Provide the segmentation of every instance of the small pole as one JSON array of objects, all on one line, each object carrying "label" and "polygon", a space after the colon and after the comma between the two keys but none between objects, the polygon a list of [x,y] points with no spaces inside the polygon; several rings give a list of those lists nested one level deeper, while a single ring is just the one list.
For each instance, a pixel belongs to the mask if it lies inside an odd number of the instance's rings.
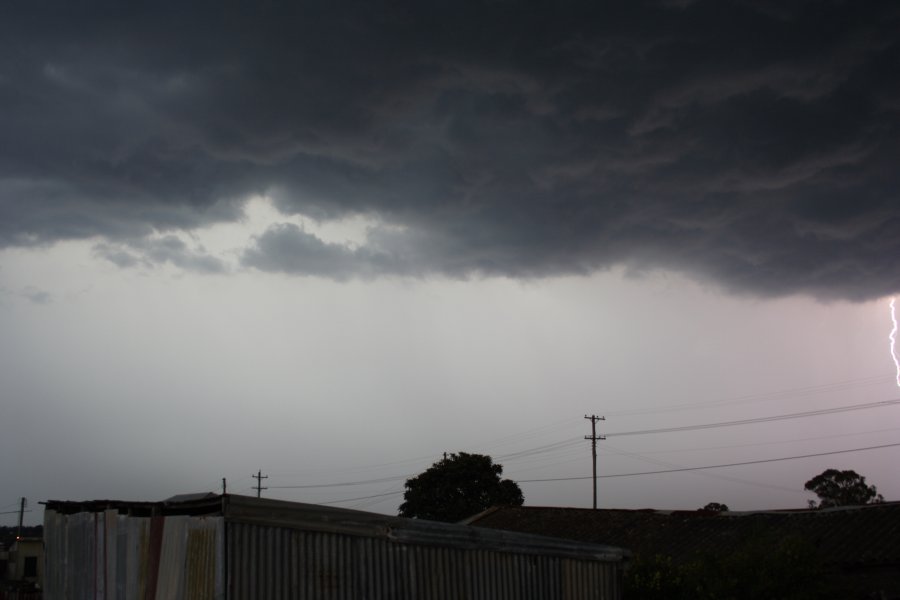
[{"label": "small pole", "polygon": [[21,500],[18,520],[18,524],[17,539],[21,537],[23,525],[23,521],[26,504],[26,498],[22,496]]}]

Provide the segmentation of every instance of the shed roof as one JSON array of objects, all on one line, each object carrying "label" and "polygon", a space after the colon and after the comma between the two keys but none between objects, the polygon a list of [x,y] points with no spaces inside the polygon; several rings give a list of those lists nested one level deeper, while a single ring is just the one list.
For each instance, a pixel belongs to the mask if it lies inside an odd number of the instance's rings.
[{"label": "shed roof", "polygon": [[545,536],[404,518],[334,507],[227,494],[178,496],[162,502],[136,502],[111,500],[69,501],[52,500],[45,502],[47,509],[62,514],[70,514],[114,510],[120,513],[135,516],[203,515],[224,517],[225,521],[263,526],[282,527],[369,537],[385,538],[403,543],[571,557],[585,560],[624,561],[631,555],[627,550],[607,545],[568,539],[557,539]]},{"label": "shed roof", "polygon": [[815,545],[825,562],[846,565],[900,565],[900,501],[879,504],[812,510],[729,512],[599,509],[536,507],[496,507],[474,516],[463,522],[480,527],[552,536],[589,543],[602,543],[629,548],[635,555],[658,554],[684,557],[703,552],[728,550],[754,533],[775,531],[783,535],[797,535]]}]

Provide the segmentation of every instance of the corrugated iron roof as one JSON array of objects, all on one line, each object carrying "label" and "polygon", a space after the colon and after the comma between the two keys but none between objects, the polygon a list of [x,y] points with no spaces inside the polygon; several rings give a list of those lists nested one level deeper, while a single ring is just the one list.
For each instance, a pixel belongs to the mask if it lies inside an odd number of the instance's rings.
[{"label": "corrugated iron roof", "polygon": [[204,495],[187,499],[158,502],[137,502],[104,500],[82,501],[60,501],[52,500],[45,502],[47,508],[59,514],[112,511],[133,516],[220,515],[228,522],[299,529],[362,536],[384,538],[408,544],[418,544],[566,557],[590,560],[617,561],[627,560],[631,553],[619,547],[574,539],[557,539],[543,535],[536,535],[389,516],[335,507],[226,494],[222,495]]},{"label": "corrugated iron roof", "polygon": [[479,527],[551,536],[590,543],[601,543],[628,548],[637,555],[662,554],[674,557],[686,557],[702,552],[727,551],[752,534],[760,531],[777,532],[784,535],[797,535],[815,545],[825,563],[848,565],[877,565],[900,564],[900,501],[880,504],[813,510],[726,512],[598,509],[535,507],[500,507],[490,509],[464,522]]}]

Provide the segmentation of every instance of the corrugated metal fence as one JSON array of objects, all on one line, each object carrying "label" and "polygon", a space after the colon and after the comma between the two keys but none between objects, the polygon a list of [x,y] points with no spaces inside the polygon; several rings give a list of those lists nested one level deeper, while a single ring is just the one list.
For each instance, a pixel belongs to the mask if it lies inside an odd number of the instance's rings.
[{"label": "corrugated metal fence", "polygon": [[220,515],[183,515],[133,516],[115,509],[62,513],[48,507],[45,513],[46,576],[44,593],[47,600],[209,600],[344,599],[394,600],[447,599],[492,600],[520,599],[547,600],[620,599],[623,552],[603,546],[574,546],[560,541],[461,526],[407,521],[355,512],[341,521],[342,513],[318,513],[306,507],[289,526],[261,519],[249,523],[246,511],[235,521]]},{"label": "corrugated metal fence", "polygon": [[224,598],[224,591],[218,567],[223,564],[223,518],[198,516],[139,517],[120,515],[114,510],[63,515],[48,509],[45,513],[45,597],[72,600],[134,600]]},{"label": "corrugated metal fence", "polygon": [[232,597],[236,600],[274,600],[284,598],[334,600],[378,599],[391,600],[443,599],[500,600],[509,599],[540,600],[611,599],[620,597],[617,565],[613,563],[537,555],[401,544],[389,540],[234,523],[228,525],[229,539],[228,555]]}]

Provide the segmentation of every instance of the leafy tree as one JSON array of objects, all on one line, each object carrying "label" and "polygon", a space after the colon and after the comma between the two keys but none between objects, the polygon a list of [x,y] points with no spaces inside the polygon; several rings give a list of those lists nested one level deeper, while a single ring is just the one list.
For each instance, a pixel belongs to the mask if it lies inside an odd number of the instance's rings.
[{"label": "leafy tree", "polygon": [[726,504],[715,502],[710,502],[700,509],[698,509],[702,511],[713,512],[728,512],[729,508]]},{"label": "leafy tree", "polygon": [[399,508],[399,516],[449,522],[455,522],[478,513],[494,505],[520,506],[524,501],[522,491],[514,481],[501,478],[503,466],[493,463],[490,456],[461,452],[447,455],[418,476],[408,479],[405,484],[404,501]]},{"label": "leafy tree", "polygon": [[[883,498],[874,485],[867,485],[864,477],[851,470],[844,470],[828,469],[805,483],[805,489],[813,492],[821,499],[817,508],[823,508],[839,506],[858,505],[883,502]],[[815,504],[810,502],[811,507]]]}]

